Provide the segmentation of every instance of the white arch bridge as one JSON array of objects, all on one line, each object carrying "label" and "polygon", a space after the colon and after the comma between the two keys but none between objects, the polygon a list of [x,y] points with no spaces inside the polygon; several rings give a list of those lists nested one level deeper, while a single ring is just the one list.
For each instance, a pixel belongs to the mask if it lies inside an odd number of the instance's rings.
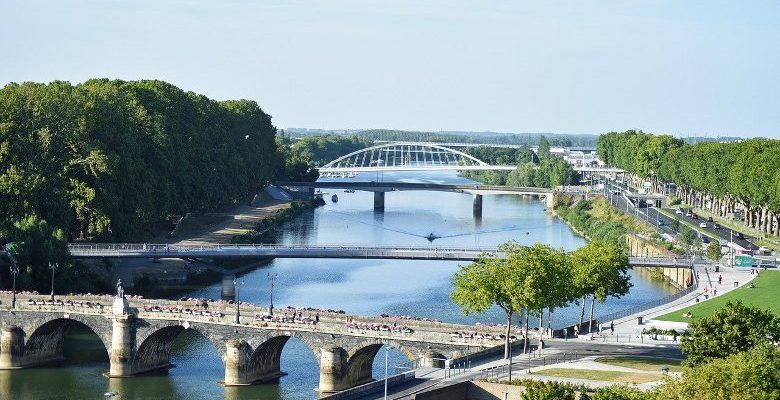
[{"label": "white arch bridge", "polygon": [[[516,165],[491,165],[468,154],[439,144],[416,142],[389,142],[366,148],[350,153],[328,163],[319,169],[322,176],[346,175],[363,172],[388,171],[456,171],[479,170],[516,170]],[[619,173],[624,171],[614,168],[575,166],[574,169],[579,172],[592,172]]]}]

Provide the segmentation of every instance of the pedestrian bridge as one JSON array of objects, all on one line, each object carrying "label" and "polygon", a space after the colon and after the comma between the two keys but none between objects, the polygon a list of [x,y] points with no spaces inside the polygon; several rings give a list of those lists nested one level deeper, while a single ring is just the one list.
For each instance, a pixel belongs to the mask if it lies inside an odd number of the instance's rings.
[{"label": "pedestrian bridge", "polygon": [[[389,259],[463,261],[472,262],[478,260],[484,253],[491,253],[502,258],[506,255],[494,248],[473,248],[430,246],[426,247],[404,246],[332,245],[285,245],[251,244],[185,245],[114,243],[112,244],[69,244],[70,255],[75,258],[238,258],[243,257],[266,258],[316,258],[339,259]],[[693,265],[710,265],[705,259],[694,259],[682,257],[629,257],[629,265],[634,266],[689,268]]]},{"label": "pedestrian bridge", "polygon": [[0,369],[15,369],[54,363],[63,359],[64,338],[73,326],[86,326],[99,337],[109,356],[109,377],[128,377],[165,370],[171,367],[170,358],[173,342],[180,333],[189,329],[200,333],[218,350],[225,368],[224,385],[244,385],[272,380],[283,374],[280,368],[282,350],[290,338],[298,338],[311,349],[319,365],[320,373],[319,390],[323,392],[339,391],[371,381],[373,361],[380,348],[386,344],[398,349],[417,365],[442,367],[445,359],[453,359],[469,353],[503,345],[505,328],[480,325],[459,325],[400,317],[376,317],[354,316],[331,310],[297,309],[270,309],[241,302],[239,314],[235,305],[228,302],[196,299],[178,301],[120,297],[109,295],[78,295],[57,297],[53,302],[48,296],[18,294],[15,309],[7,292],[0,296],[0,328]]}]

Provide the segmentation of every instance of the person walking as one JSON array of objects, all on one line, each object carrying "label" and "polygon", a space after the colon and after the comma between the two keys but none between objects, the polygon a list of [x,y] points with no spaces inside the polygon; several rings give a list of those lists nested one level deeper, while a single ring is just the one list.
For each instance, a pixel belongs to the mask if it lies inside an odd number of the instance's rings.
[{"label": "person walking", "polygon": [[610,329],[612,334],[614,334],[614,322],[613,320],[610,324]]},{"label": "person walking", "polygon": [[719,274],[718,279],[718,284],[720,285],[722,282],[722,275]]}]

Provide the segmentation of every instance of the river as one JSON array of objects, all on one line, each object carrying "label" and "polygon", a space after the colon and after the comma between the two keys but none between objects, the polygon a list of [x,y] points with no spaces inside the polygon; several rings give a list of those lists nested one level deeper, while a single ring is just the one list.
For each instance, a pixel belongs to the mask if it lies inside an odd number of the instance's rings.
[{"label": "river", "polygon": [[[476,221],[472,215],[472,196],[463,194],[440,192],[407,192],[387,193],[384,213],[374,213],[372,193],[332,191],[340,199],[335,203],[326,195],[327,204],[287,223],[279,242],[290,244],[343,244],[492,247],[512,239],[528,245],[538,242],[569,250],[582,246],[586,242],[560,220],[545,212],[543,202],[514,195],[490,195],[483,198],[483,217]],[[108,391],[120,392],[116,399],[315,399],[319,373],[315,357],[307,346],[295,338],[289,340],[282,354],[281,367],[287,374],[276,383],[225,389],[216,383],[225,376],[218,352],[206,339],[191,331],[185,331],[176,340],[172,357],[173,368],[166,375],[107,380],[100,374],[109,368],[105,351],[91,332],[79,332],[70,336],[68,346],[71,362],[65,367],[0,371],[0,399],[97,399]],[[449,300],[452,276],[460,262],[379,260],[278,259],[239,278],[245,282],[240,291],[241,300],[266,305],[269,301],[267,273],[278,274],[274,295],[274,307],[290,305],[342,309],[354,314],[377,315],[382,313],[423,317],[458,323],[504,322],[500,310],[492,310],[484,315],[465,317]],[[643,276],[632,275],[633,286],[629,295],[597,306],[598,315],[625,308],[671,293],[673,288]],[[452,183],[474,183],[453,173],[408,173],[362,174],[356,180]],[[577,306],[555,312],[553,323],[557,325],[574,321],[579,313]],[[190,292],[186,296],[216,298],[220,297],[220,283]],[[374,377],[384,377],[384,351],[380,350],[374,364]],[[390,365],[397,365],[407,360],[397,350],[389,349]],[[431,233],[441,237],[431,243],[424,237]]]}]

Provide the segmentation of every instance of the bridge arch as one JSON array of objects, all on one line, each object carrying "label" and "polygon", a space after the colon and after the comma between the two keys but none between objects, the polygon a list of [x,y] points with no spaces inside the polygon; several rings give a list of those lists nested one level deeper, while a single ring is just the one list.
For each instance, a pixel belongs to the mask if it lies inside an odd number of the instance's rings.
[{"label": "bridge arch", "polygon": [[310,350],[312,355],[318,364],[320,360],[319,348],[311,338],[294,332],[290,334],[274,332],[261,343],[255,345],[251,355],[249,358],[247,370],[253,381],[264,381],[273,379],[283,374],[281,370],[281,363],[282,353],[285,347],[291,338],[295,338],[304,344]]},{"label": "bridge arch", "polygon": [[73,315],[66,318],[62,317],[47,320],[36,326],[25,327],[25,334],[29,332],[24,343],[22,359],[22,365],[40,365],[64,360],[64,346],[67,335],[76,327],[83,327],[95,334],[100,339],[107,356],[110,352],[111,346],[111,325],[102,326],[98,321],[83,315]]},{"label": "bridge arch", "polygon": [[133,359],[132,369],[135,374],[140,374],[169,368],[173,343],[180,334],[186,329],[194,331],[209,341],[219,354],[224,364],[225,359],[226,347],[225,341],[207,329],[203,329],[197,324],[191,324],[187,328],[178,321],[166,321],[166,322],[148,329],[141,329],[136,338],[138,346],[135,352]]},{"label": "bridge arch", "polygon": [[470,155],[454,149],[430,143],[406,142],[392,142],[369,147],[353,152],[338,158],[326,164],[321,168],[356,167],[388,166],[421,165],[471,165],[488,166],[489,164]]}]

